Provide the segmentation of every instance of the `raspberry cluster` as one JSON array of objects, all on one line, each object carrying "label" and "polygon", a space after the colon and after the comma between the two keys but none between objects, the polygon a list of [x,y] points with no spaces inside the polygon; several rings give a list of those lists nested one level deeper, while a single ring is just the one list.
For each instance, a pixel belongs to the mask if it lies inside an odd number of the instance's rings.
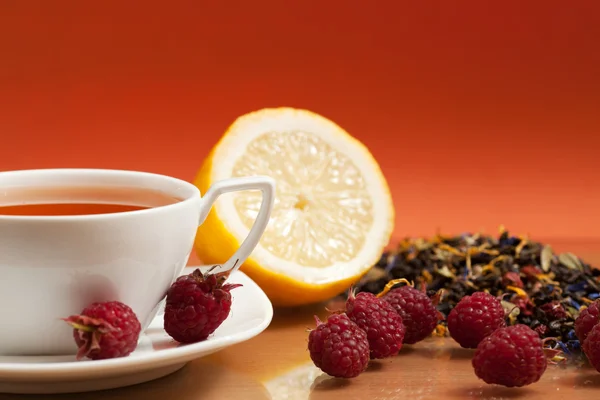
[{"label": "raspberry cluster", "polygon": [[[418,343],[433,333],[442,315],[437,310],[440,292],[431,298],[411,285],[395,287],[405,279],[389,281],[384,290],[377,295],[367,292],[361,292],[355,295],[351,289],[345,304],[345,309],[332,313],[324,323],[317,318],[317,327],[309,332],[308,349],[312,360],[316,366],[329,375],[341,378],[355,378],[367,369],[369,360],[397,356],[404,344]],[[523,324],[508,325],[507,320],[511,310],[505,310],[500,300],[488,293],[481,291],[462,298],[448,315],[446,322],[451,337],[463,348],[475,349],[471,361],[475,375],[486,383],[515,387],[525,386],[539,381],[548,366],[542,340],[537,332]],[[600,325],[590,325],[598,320],[600,301],[582,313],[580,327],[588,336],[584,346],[594,366],[600,370]]]},{"label": "raspberry cluster", "polygon": [[355,295],[351,289],[343,310],[330,315],[324,323],[316,317],[317,327],[309,333],[308,348],[312,360],[316,366],[326,373],[334,377],[349,378],[356,377],[366,369],[370,359],[381,359],[396,356],[400,351],[404,343],[412,344],[424,339],[432,333],[437,324],[438,313],[432,300],[409,285],[391,289],[398,281],[393,281],[384,291],[377,295],[366,292],[362,292]]}]

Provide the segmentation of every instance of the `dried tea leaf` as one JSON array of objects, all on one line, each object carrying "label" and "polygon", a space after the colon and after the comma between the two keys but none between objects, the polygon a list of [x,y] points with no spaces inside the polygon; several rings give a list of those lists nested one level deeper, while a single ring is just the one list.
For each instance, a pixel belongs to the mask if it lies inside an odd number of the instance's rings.
[{"label": "dried tea leaf", "polygon": [[568,253],[561,253],[558,257],[559,262],[570,269],[575,270],[583,270],[583,267],[578,257],[571,253],[566,252]]},{"label": "dried tea leaf", "polygon": [[550,269],[551,261],[553,257],[553,251],[551,246],[550,245],[546,245],[543,249],[541,253],[541,267],[544,272],[548,272]]}]

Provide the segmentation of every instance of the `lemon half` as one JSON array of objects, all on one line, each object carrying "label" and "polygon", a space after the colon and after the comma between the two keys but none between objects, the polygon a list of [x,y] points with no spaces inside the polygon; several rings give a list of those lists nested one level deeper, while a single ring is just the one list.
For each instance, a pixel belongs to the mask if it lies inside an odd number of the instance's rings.
[{"label": "lemon half", "polygon": [[[276,196],[270,221],[257,247],[241,267],[265,292],[275,306],[294,306],[327,300],[345,290],[367,272],[378,260],[392,233],[394,225],[394,209],[388,185],[376,161],[365,146],[329,119],[307,110],[288,108],[264,109],[241,116],[231,125],[204,162],[194,182],[204,194],[213,182],[232,177],[267,175],[276,180]],[[197,256],[207,264],[221,264],[232,255],[247,235],[257,215],[262,196],[257,190],[224,194],[217,200],[204,223],[198,229],[195,245]]]}]

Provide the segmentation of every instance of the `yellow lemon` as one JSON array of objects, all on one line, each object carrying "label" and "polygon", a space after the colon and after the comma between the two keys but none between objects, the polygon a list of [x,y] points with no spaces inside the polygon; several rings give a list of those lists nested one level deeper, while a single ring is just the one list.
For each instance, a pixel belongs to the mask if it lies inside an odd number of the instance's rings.
[{"label": "yellow lemon", "polygon": [[[394,223],[394,209],[388,185],[376,161],[365,146],[329,119],[309,111],[291,108],[269,108],[243,115],[231,125],[204,162],[194,182],[204,194],[212,183],[226,178],[259,175],[269,175],[276,180],[276,196],[270,221],[258,245],[241,268],[264,290],[275,306],[294,306],[324,301],[342,292],[362,277],[380,257],[392,234]],[[205,222],[198,229],[195,245],[197,256],[206,264],[221,264],[230,257],[247,235],[259,210],[261,195],[257,190],[224,194],[215,203]]]}]

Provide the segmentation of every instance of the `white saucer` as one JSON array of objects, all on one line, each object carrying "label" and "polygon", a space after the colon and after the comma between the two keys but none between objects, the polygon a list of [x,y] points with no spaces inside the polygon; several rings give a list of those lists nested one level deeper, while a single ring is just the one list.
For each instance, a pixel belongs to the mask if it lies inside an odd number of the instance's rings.
[{"label": "white saucer", "polygon": [[[76,361],[74,356],[0,356],[0,393],[41,394],[96,391],[132,385],[160,378],[181,369],[187,362],[208,355],[226,347],[245,341],[259,334],[270,324],[273,314],[272,305],[262,290],[248,277],[240,271],[236,271],[228,280],[233,283],[239,283],[244,285],[231,291],[233,302],[231,312],[227,320],[204,342],[182,345],[172,340],[163,329],[163,318],[162,313],[155,318],[140,339],[137,349],[127,357],[108,360],[86,360]],[[190,273],[193,268],[186,268],[184,274]]]}]

